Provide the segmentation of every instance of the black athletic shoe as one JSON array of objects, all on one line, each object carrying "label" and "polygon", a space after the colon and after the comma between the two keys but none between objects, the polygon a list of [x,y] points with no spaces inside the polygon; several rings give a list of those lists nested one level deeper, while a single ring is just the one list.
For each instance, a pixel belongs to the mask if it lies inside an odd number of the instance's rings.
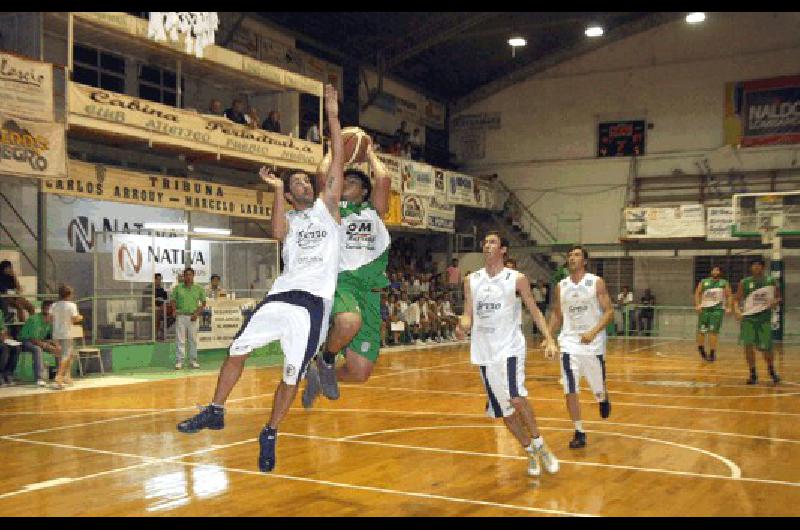
[{"label": "black athletic shoe", "polygon": [[308,409],[313,407],[314,402],[321,392],[321,385],[319,373],[315,363],[311,362],[307,370],[306,379],[306,386],[301,397],[301,401],[304,408]]},{"label": "black athletic shoe", "polygon": [[698,350],[700,355],[703,360],[708,360],[707,356],[704,350],[704,348],[700,347]]},{"label": "black athletic shoe", "polygon": [[716,355],[714,350],[711,350],[707,358],[708,361],[713,362],[716,360]]},{"label": "black athletic shoe", "polygon": [[609,417],[611,409],[611,405],[609,401],[606,398],[606,400],[599,402],[599,406],[600,416],[605,419]]},{"label": "black athletic shoe", "polygon": [[259,437],[260,453],[259,451],[258,465],[261,472],[270,472],[274,469],[276,462],[275,451],[277,436],[277,431],[269,428],[264,428]]},{"label": "black athletic shoe", "polygon": [[752,373],[746,382],[746,384],[750,385],[754,385],[758,383],[758,379],[756,375],[753,374]]},{"label": "black athletic shoe", "polygon": [[777,385],[779,382],[780,384],[781,379],[777,373],[775,372],[771,372],[770,375],[773,381],[773,383]]},{"label": "black athletic shoe", "polygon": [[213,406],[209,406],[200,408],[200,413],[178,424],[177,428],[180,432],[187,433],[195,433],[205,428],[216,430],[224,429],[224,410],[216,411]]},{"label": "black athletic shoe", "polygon": [[569,449],[575,449],[582,448],[586,446],[586,436],[585,432],[579,431],[576,430],[573,439],[569,443]]},{"label": "black athletic shoe", "polygon": [[321,354],[317,356],[317,366],[322,393],[328,400],[336,400],[340,397],[336,374],[335,363],[330,365],[325,362]]}]

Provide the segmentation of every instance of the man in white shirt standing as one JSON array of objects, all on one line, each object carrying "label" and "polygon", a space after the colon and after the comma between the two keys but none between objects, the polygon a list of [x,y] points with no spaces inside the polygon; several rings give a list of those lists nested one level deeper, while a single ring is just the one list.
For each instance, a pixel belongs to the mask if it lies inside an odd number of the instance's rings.
[{"label": "man in white shirt standing", "polygon": [[561,372],[567,407],[571,418],[575,425],[575,436],[568,446],[573,449],[586,447],[586,435],[583,429],[578,393],[581,375],[585,375],[599,407],[601,418],[608,418],[611,409],[606,384],[605,354],[606,340],[606,327],[613,319],[613,308],[603,279],[586,271],[588,252],[580,246],[575,246],[567,253],[567,262],[570,275],[556,284],[550,319],[550,331],[554,334],[560,328],[558,339],[561,352]]},{"label": "man in white shirt standing", "polygon": [[484,239],[483,250],[486,266],[464,280],[464,312],[456,328],[456,337],[462,339],[466,330],[471,330],[471,363],[479,366],[481,377],[488,396],[485,413],[491,418],[502,417],[506,426],[525,450],[529,460],[528,475],[535,476],[541,475],[541,464],[550,473],[556,473],[559,468],[558,460],[545,444],[539,432],[533,409],[527,399],[525,384],[525,366],[526,344],[520,327],[521,315],[516,306],[516,297],[518,293],[545,337],[545,355],[552,359],[557,351],[556,344],[549,332],[544,317],[536,306],[531,294],[529,282],[525,275],[504,267],[504,257],[508,249],[508,242],[496,232],[488,232]]}]

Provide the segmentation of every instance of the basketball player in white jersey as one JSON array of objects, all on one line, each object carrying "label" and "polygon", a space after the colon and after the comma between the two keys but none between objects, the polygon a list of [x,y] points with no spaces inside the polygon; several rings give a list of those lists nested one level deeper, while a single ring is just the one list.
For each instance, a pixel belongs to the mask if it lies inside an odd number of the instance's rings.
[{"label": "basketball player in white jersey", "polygon": [[610,413],[610,404],[605,382],[606,374],[604,357],[606,342],[606,326],[613,320],[613,308],[603,279],[585,271],[589,253],[580,246],[573,246],[567,254],[567,265],[570,274],[556,284],[554,301],[550,322],[550,331],[554,334],[561,328],[558,338],[561,354],[561,372],[568,411],[576,429],[573,440],[568,444],[571,449],[586,447],[586,435],[583,429],[578,392],[581,375],[585,375],[599,406],[601,418],[607,418]]},{"label": "basketball player in white jersey", "polygon": [[[278,426],[288,411],[297,393],[298,385],[327,330],[339,263],[339,203],[343,186],[343,152],[336,91],[332,86],[326,84],[324,94],[333,154],[327,184],[323,193],[315,200],[312,177],[302,171],[288,170],[279,179],[262,167],[260,177],[275,190],[272,220],[273,236],[283,242],[284,270],[236,335],[229,349],[229,354],[221,368],[213,401],[198,414],[177,425],[180,432],[193,433],[205,428],[221,430],[224,426],[224,403],[241,375],[245,362],[251,351],[279,339],[284,355],[283,377],[275,392],[270,419],[259,436],[260,449],[258,465],[261,472],[270,472],[276,464],[275,451]],[[285,201],[289,201],[294,211],[285,212]]]},{"label": "basketball player in white jersey", "polygon": [[520,327],[521,313],[516,310],[516,294],[520,295],[546,340],[545,354],[553,359],[557,351],[556,345],[547,328],[545,319],[534,302],[526,276],[503,266],[503,262],[509,243],[496,232],[488,232],[484,239],[483,248],[485,267],[469,275],[464,282],[464,312],[456,328],[456,337],[461,341],[466,330],[471,330],[471,363],[479,366],[482,380],[488,396],[485,413],[491,418],[502,417],[506,426],[526,451],[529,461],[528,474],[535,477],[541,474],[540,462],[549,473],[556,473],[559,468],[558,460],[545,444],[539,432],[533,410],[526,397],[525,370],[526,343]]}]

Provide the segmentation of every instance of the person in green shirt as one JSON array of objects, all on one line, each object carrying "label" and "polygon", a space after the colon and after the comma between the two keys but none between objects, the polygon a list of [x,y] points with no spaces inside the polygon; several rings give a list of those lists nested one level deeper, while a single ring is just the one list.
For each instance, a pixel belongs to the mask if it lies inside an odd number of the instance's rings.
[{"label": "person in green shirt", "polygon": [[19,333],[19,339],[22,343],[22,351],[28,351],[32,353],[34,375],[38,386],[46,387],[46,374],[44,373],[43,352],[47,351],[59,358],[62,348],[54,341],[50,339],[52,332],[52,316],[49,312],[52,301],[44,301],[40,313],[32,314],[25,322]]},{"label": "person in green shirt", "polygon": [[[339,271],[331,314],[332,326],[324,348],[308,369],[307,384],[302,396],[302,405],[309,409],[320,392],[328,399],[334,400],[339,398],[338,381],[361,383],[367,381],[378,358],[381,340],[380,290],[390,285],[386,272],[391,239],[383,220],[388,211],[391,181],[385,168],[369,143],[366,154],[370,169],[375,177],[374,194],[369,175],[359,169],[349,168],[344,171],[344,183],[339,210],[341,219]],[[318,189],[324,189],[330,162],[330,152],[322,161],[317,172]],[[342,351],[346,362],[337,369],[335,365],[336,355]]]},{"label": "person in green shirt", "polygon": [[[700,281],[695,289],[695,308],[699,315],[698,320],[697,343],[699,354],[705,360],[714,362],[718,341],[718,336],[722,323],[724,314],[731,313],[732,294],[729,282],[721,277],[723,272],[718,265],[711,268],[711,276]],[[709,355],[705,351],[705,340],[707,333],[709,337]]]},{"label": "person in green shirt", "polygon": [[192,368],[199,368],[197,349],[198,318],[205,306],[206,296],[205,290],[201,286],[194,284],[194,270],[190,267],[185,269],[182,282],[177,283],[170,294],[170,299],[176,309],[176,370],[182,369],[187,339],[189,346],[189,360]]},{"label": "person in green shirt", "polygon": [[[736,318],[741,321],[740,340],[744,347],[746,359],[750,370],[750,376],[746,383],[751,384],[757,383],[754,347],[760,351],[767,364],[770,376],[775,384],[780,383],[780,378],[774,369],[774,355],[772,351],[772,310],[780,304],[781,296],[776,280],[770,275],[764,275],[765,261],[760,257],[753,260],[750,265],[752,275],[741,280],[738,286],[734,307]],[[743,301],[743,308],[739,307]]]}]

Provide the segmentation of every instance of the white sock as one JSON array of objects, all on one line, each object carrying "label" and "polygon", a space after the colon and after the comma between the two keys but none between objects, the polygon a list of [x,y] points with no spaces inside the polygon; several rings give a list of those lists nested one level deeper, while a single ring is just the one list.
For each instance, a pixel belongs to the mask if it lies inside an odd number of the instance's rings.
[{"label": "white sock", "polygon": [[532,440],[532,444],[531,444],[534,449],[539,449],[544,445],[544,441],[542,437],[538,436]]},{"label": "white sock", "polygon": [[576,430],[582,432],[583,432],[583,428],[582,421],[579,420],[574,422]]}]

